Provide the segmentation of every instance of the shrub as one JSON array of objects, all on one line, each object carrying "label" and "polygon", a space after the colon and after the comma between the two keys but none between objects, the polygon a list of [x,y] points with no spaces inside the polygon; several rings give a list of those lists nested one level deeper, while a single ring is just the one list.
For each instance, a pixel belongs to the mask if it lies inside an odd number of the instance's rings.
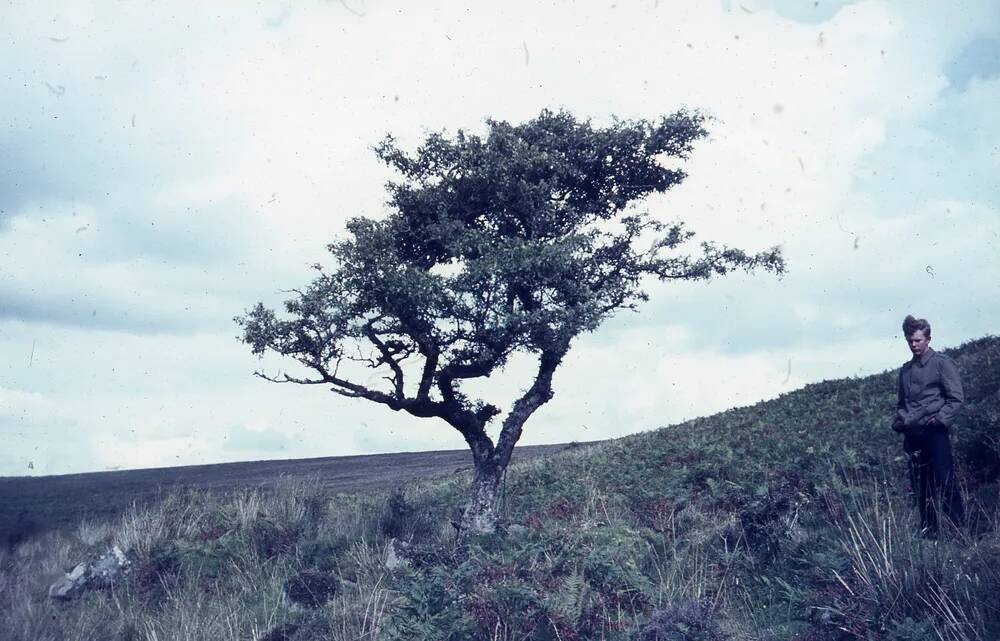
[{"label": "shrub", "polygon": [[722,632],[710,607],[704,604],[692,601],[682,601],[653,611],[640,634],[640,641],[726,641]]},{"label": "shrub", "polygon": [[436,529],[433,517],[427,507],[415,505],[406,495],[402,488],[397,487],[387,497],[383,511],[379,520],[379,532],[383,537],[405,540],[423,540],[429,537]]},{"label": "shrub", "polygon": [[380,533],[389,538],[403,538],[410,528],[415,512],[413,507],[407,500],[403,489],[397,487],[389,495],[386,501],[385,508],[379,523]]},{"label": "shrub", "polygon": [[313,570],[304,570],[295,574],[284,583],[284,591],[290,602],[312,608],[320,607],[332,598],[339,591],[339,582],[337,578],[329,573]]}]

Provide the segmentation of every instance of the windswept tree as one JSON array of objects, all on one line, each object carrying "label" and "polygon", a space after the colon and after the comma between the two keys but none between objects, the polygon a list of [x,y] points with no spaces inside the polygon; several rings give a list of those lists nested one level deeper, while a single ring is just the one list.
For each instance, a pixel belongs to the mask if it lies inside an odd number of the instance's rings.
[{"label": "windswept tree", "polygon": [[[352,218],[343,239],[328,245],[333,267],[314,266],[319,275],[303,290],[297,290],[280,315],[259,303],[240,318],[244,340],[258,356],[269,350],[298,361],[308,374],[256,374],[271,381],[325,386],[345,397],[363,399],[420,417],[441,419],[461,434],[471,450],[475,475],[460,526],[465,533],[494,531],[498,486],[528,418],[553,396],[553,376],[578,334],[595,330],[606,319],[647,299],[642,283],[649,280],[703,280],[738,269],[782,272],[785,266],[778,248],[754,254],[704,241],[692,255],[680,247],[694,235],[679,222],[665,223],[633,206],[651,193],[664,192],[683,181],[685,172],[661,164],[665,158],[687,159],[694,142],[706,135],[704,115],[684,110],[656,121],[619,121],[600,129],[567,113],[546,111],[522,125],[488,119],[485,137],[462,131],[453,136],[431,133],[412,154],[401,149],[390,135],[376,149],[377,155],[401,177],[388,185],[390,211],[383,219]],[[507,411],[462,391],[465,381],[487,378],[502,369],[516,352],[530,355],[538,361],[529,385]],[[495,442],[487,430],[494,420],[502,422]]]}]

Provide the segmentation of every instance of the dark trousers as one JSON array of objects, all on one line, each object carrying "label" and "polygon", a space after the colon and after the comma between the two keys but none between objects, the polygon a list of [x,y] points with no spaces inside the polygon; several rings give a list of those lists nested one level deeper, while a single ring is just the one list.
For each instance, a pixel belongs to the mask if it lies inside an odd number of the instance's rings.
[{"label": "dark trousers", "polygon": [[936,533],[938,528],[938,508],[942,509],[946,515],[956,527],[963,527],[965,518],[963,505],[955,477],[952,452],[949,434],[946,429],[931,426],[926,428],[919,434],[912,434],[907,436],[908,443],[906,448],[909,452],[909,476],[918,507],[922,531],[931,534]]}]

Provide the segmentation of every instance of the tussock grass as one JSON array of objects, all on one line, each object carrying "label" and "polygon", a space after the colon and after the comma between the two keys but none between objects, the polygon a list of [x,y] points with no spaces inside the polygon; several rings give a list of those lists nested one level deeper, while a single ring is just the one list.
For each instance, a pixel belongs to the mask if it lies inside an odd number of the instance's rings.
[{"label": "tussock grass", "polygon": [[925,620],[938,639],[949,641],[993,640],[997,627],[997,603],[988,598],[989,592],[1000,587],[1000,533],[992,529],[976,539],[964,531],[952,528],[945,531],[941,539],[927,540],[912,536],[918,525],[911,502],[894,493],[886,480],[859,480],[852,492],[831,495],[829,508],[839,541],[849,562],[847,572],[834,574],[849,598],[839,595],[828,609],[853,628],[889,630],[899,622]]}]

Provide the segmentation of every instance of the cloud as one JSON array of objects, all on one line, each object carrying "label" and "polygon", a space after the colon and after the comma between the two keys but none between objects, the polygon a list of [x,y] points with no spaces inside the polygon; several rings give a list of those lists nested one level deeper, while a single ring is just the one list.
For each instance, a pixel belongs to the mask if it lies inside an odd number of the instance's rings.
[{"label": "cloud", "polygon": [[809,24],[821,24],[827,22],[845,7],[853,4],[857,4],[858,0],[816,0],[812,2],[799,0],[772,0],[741,2],[734,0],[723,0],[722,5],[727,11],[742,11],[747,13],[772,11],[781,17],[798,22]]},{"label": "cloud", "polygon": [[93,469],[95,462],[88,440],[80,431],[76,422],[66,413],[57,397],[32,391],[0,386],[0,434],[4,439],[4,456],[0,461],[0,473],[7,475],[29,475],[46,474]]},{"label": "cloud", "polygon": [[[127,241],[118,230],[105,228],[99,216],[90,208],[51,208],[44,216],[16,218],[3,235],[4,243],[0,252],[0,296],[5,302],[0,308],[0,317],[49,324],[66,324],[131,331],[176,331],[208,326],[216,327],[240,308],[239,303],[215,269],[211,270],[195,261],[173,260],[157,256],[151,248],[156,243],[144,242],[141,253],[120,249]],[[223,244],[227,235],[220,230],[217,236]],[[203,243],[214,235],[198,235]]]},{"label": "cloud", "polygon": [[[308,449],[287,435],[271,429],[250,429],[244,426],[236,426],[222,432],[214,432],[210,430],[190,430],[173,436],[153,434],[145,435],[133,433],[124,436],[118,432],[104,432],[95,439],[94,450],[101,465],[106,469],[134,469],[206,462],[296,458],[308,456]],[[226,452],[220,459],[219,452]]]},{"label": "cloud", "polygon": [[[906,357],[896,339],[900,316],[913,312],[933,320],[937,345],[952,345],[990,331],[1000,308],[993,278],[1000,265],[994,247],[1000,203],[994,180],[1000,161],[993,107],[1000,99],[993,51],[1000,29],[995,3],[804,2],[622,3],[572,13],[562,6],[513,2],[456,10],[448,3],[350,5],[363,17],[336,3],[272,4],[206,14],[193,3],[135,7],[70,3],[18,7],[6,14],[1,143],[7,161],[0,169],[0,359],[0,431],[13,445],[0,473],[22,473],[31,457],[37,473],[125,466],[465,447],[454,429],[311,388],[269,384],[251,377],[253,369],[287,367],[278,358],[257,362],[238,341],[232,317],[258,300],[279,304],[284,290],[304,284],[349,216],[383,214],[387,173],[369,149],[389,131],[410,146],[431,130],[481,129],[486,116],[521,122],[548,106],[595,118],[655,118],[686,105],[712,112],[711,135],[690,158],[686,183],[643,205],[663,219],[683,219],[698,236],[754,251],[781,244],[790,264],[786,277],[736,274],[706,283],[649,284],[650,303],[581,338],[556,378],[556,398],[531,419],[525,443],[606,438],[778,394],[804,382],[883,369]],[[531,379],[533,363],[517,358],[499,380],[470,389],[508,405]]]},{"label": "cloud", "polygon": [[45,396],[36,392],[4,388],[0,387],[0,420],[8,421],[23,420],[24,416],[45,404],[46,400]]},{"label": "cloud", "polygon": [[994,78],[1000,74],[1000,39],[994,35],[978,37],[965,44],[955,56],[945,65],[945,73],[952,87],[957,91],[961,92],[965,91],[973,80],[981,80]]}]

